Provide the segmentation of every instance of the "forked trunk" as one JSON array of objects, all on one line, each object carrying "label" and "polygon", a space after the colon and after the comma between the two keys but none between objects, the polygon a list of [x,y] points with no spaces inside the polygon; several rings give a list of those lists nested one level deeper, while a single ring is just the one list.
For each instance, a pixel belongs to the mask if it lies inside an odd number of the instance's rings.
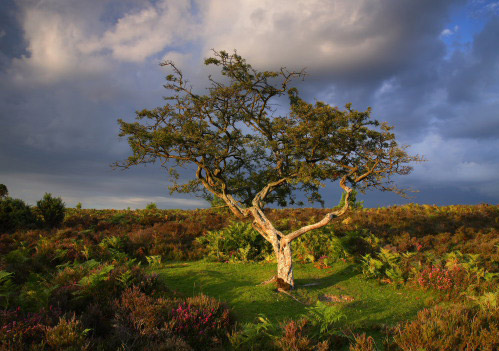
[{"label": "forked trunk", "polygon": [[288,291],[294,288],[294,282],[293,269],[292,256],[291,243],[280,243],[278,250],[276,250],[276,256],[278,265],[277,272],[277,288],[283,290]]}]

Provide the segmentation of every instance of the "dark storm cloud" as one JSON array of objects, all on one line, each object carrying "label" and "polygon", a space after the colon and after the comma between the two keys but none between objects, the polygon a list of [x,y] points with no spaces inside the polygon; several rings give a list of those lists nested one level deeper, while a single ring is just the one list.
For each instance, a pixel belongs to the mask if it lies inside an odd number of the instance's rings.
[{"label": "dark storm cloud", "polygon": [[23,32],[18,20],[19,13],[17,6],[13,0],[3,0],[0,4],[0,68],[4,65],[8,63],[8,59],[26,54],[26,43],[23,37]]},{"label": "dark storm cloud", "polygon": [[[211,71],[202,66],[202,58],[209,55],[209,48],[236,50],[258,69],[286,66],[291,69],[307,68],[309,75],[298,87],[310,102],[315,98],[341,106],[351,101],[358,110],[373,106],[373,117],[394,124],[402,142],[413,145],[411,153],[424,153],[429,161],[416,167],[413,175],[400,179],[401,185],[421,189],[414,201],[441,204],[452,203],[499,202],[498,172],[499,86],[497,38],[499,34],[499,19],[488,13],[487,23],[471,43],[449,47],[440,35],[446,28],[449,36],[460,32],[451,21],[452,10],[465,6],[467,1],[358,0],[344,1],[314,0],[304,1],[264,0],[258,1],[216,0],[192,2],[130,0],[124,1],[8,1],[0,3],[0,182],[8,185],[11,194],[34,202],[47,191],[64,196],[72,206],[79,201],[90,207],[142,207],[148,202],[157,202],[162,207],[203,207],[195,198],[181,194],[177,200],[169,198],[166,173],[157,165],[123,172],[110,170],[109,164],[127,157],[129,150],[126,141],[119,141],[116,118],[133,119],[135,110],[161,105],[165,72],[157,66],[164,59],[174,59],[199,92],[206,84],[206,74]],[[390,194],[368,193],[364,198],[369,206],[405,202]],[[335,205],[340,195],[334,186],[327,193],[326,205]]]}]

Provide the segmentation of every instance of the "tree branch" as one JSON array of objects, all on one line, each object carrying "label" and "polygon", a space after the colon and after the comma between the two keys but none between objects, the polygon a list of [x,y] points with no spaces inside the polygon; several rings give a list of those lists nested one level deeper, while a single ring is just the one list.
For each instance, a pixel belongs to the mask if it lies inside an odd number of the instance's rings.
[{"label": "tree branch", "polygon": [[320,228],[330,223],[332,219],[339,217],[346,213],[349,207],[349,197],[351,190],[353,189],[346,185],[347,176],[343,176],[340,182],[340,186],[346,193],[345,202],[342,208],[338,210],[329,213],[320,221],[310,225],[301,228],[285,236],[282,240],[287,244],[304,234],[312,230]]}]

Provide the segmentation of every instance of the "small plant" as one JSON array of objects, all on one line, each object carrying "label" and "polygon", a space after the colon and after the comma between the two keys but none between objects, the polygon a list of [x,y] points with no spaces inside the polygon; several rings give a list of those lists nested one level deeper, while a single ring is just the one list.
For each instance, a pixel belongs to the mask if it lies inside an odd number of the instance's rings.
[{"label": "small plant", "polygon": [[310,307],[306,308],[308,314],[304,317],[310,318],[312,325],[319,329],[319,335],[332,333],[338,325],[341,320],[346,318],[345,314],[341,311],[341,307],[337,305],[330,306],[323,302],[317,301],[315,305]]},{"label": "small plant", "polygon": [[403,253],[402,255],[384,248],[381,248],[379,252],[375,254],[375,258],[370,254],[366,254],[361,260],[362,273],[367,278],[376,278],[386,282],[401,284],[407,279],[407,272],[402,271],[402,263],[410,259],[413,255],[413,253]]},{"label": "small plant", "polygon": [[354,335],[354,341],[355,343],[350,345],[349,350],[352,351],[376,351],[377,349],[374,340],[370,335],[369,337],[364,333],[359,335]]},{"label": "small plant", "polygon": [[282,325],[284,332],[282,337],[276,340],[276,346],[278,346],[280,350],[287,351],[310,351],[308,350],[324,351],[329,350],[329,344],[327,340],[314,345],[313,339],[308,336],[309,321],[306,319],[301,319],[297,321],[292,320],[286,324]]},{"label": "small plant", "polygon": [[52,228],[59,227],[62,223],[64,219],[66,209],[64,203],[60,197],[54,198],[50,193],[45,193],[43,198],[37,202],[37,208],[41,215],[43,219],[43,225],[48,228]]},{"label": "small plant", "polygon": [[82,203],[80,202],[78,202],[75,208],[79,210],[83,209],[82,208]]},{"label": "small plant", "polygon": [[53,350],[76,351],[84,351],[89,349],[89,344],[87,340],[87,335],[90,329],[84,329],[82,326],[80,321],[76,319],[75,315],[68,319],[60,317],[58,324],[52,327],[47,327],[45,331],[45,340],[48,346],[50,346]]},{"label": "small plant", "polygon": [[15,293],[15,285],[12,281],[12,279],[13,273],[1,270],[0,271],[0,305],[1,305],[5,308],[9,307],[9,302],[10,302]]},{"label": "small plant", "polygon": [[156,268],[161,266],[162,259],[161,255],[155,255],[153,256],[146,256],[146,259],[148,263],[152,268]]}]

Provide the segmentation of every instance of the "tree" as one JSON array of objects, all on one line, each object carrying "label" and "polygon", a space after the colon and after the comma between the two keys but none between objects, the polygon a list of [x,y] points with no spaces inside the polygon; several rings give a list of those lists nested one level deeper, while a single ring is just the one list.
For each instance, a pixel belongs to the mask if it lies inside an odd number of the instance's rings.
[{"label": "tree", "polygon": [[50,228],[54,228],[60,226],[63,222],[65,215],[66,209],[64,203],[60,197],[54,197],[49,193],[45,193],[43,198],[37,202],[37,208],[40,214],[43,219],[43,223],[45,227]]},{"label": "tree", "polygon": [[0,184],[0,199],[2,199],[8,196],[8,191],[7,187],[4,184]]},{"label": "tree", "polygon": [[[135,165],[152,163],[158,161],[168,170],[171,177],[170,192],[201,192],[206,199],[217,197],[223,200],[234,215],[241,219],[250,218],[255,229],[272,244],[278,263],[276,279],[279,289],[290,290],[294,285],[291,243],[296,239],[308,232],[326,225],[334,218],[344,215],[349,207],[348,197],[353,188],[362,191],[372,188],[406,194],[392,183],[391,176],[398,174],[407,174],[413,169],[407,164],[421,159],[417,156],[409,156],[404,148],[397,144],[391,127],[370,118],[371,109],[363,112],[354,110],[349,103],[344,111],[320,101],[311,104],[300,98],[298,90],[290,85],[292,79],[304,77],[304,71],[295,72],[282,68],[277,71],[257,71],[235,52],[214,51],[214,56],[205,60],[205,65],[214,65],[220,69],[222,76],[218,79],[209,76],[210,85],[205,95],[196,94],[182,73],[172,61],[161,63],[173,72],[166,77],[167,82],[164,86],[169,92],[164,106],[136,112],[136,121],[132,123],[119,120],[121,137],[126,137],[133,153],[126,161],[114,163],[116,167],[128,168]],[[297,203],[295,194],[298,189],[306,194],[309,201],[324,203],[318,190],[329,181],[337,181],[346,194],[343,207],[332,211],[319,221],[286,234],[276,229],[264,212],[265,206],[272,203],[284,206]],[[195,177],[182,184],[177,170],[187,165],[195,166]],[[273,101],[287,95],[289,99],[289,113],[280,116]]]}]

